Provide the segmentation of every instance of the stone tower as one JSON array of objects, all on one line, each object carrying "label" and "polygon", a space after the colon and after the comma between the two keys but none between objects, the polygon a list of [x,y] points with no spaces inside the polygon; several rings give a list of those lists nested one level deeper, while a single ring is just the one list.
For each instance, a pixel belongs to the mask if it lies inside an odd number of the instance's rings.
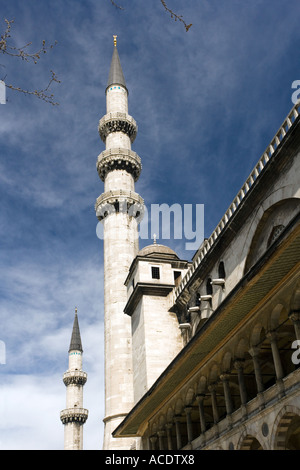
[{"label": "stone tower", "polygon": [[135,139],[137,132],[137,126],[135,121],[128,113],[128,93],[117,49],[116,36],[114,36],[114,48],[106,91],[106,115],[100,119],[98,130],[101,138],[107,148],[98,157],[97,168],[99,176],[104,183],[104,193],[97,199],[95,208],[98,219],[103,223],[104,247],[104,290],[105,352],[105,422],[103,449],[129,449],[133,443],[131,439],[114,439],[111,434],[133,406],[133,383],[131,329],[130,318],[123,313],[127,300],[127,290],[124,284],[131,264],[138,252],[138,225],[140,216],[143,210],[143,200],[135,191],[134,185],[140,175],[141,167],[140,159],[136,153],[131,150],[131,145]]},{"label": "stone tower", "polygon": [[75,309],[75,315],[69,351],[69,367],[63,376],[63,381],[66,387],[66,409],[61,412],[60,417],[61,420],[64,425],[64,450],[82,450],[83,446],[83,425],[86,421],[88,417],[88,410],[83,408],[83,387],[87,380],[87,373],[82,371],[82,354],[83,352],[79,327],[77,313],[77,309]]}]

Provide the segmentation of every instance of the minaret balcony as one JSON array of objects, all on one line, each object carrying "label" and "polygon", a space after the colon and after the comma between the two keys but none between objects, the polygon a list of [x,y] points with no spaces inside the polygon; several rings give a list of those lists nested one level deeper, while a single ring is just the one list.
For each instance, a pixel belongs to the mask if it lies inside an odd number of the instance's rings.
[{"label": "minaret balcony", "polygon": [[136,193],[132,191],[128,190],[121,189],[119,190],[111,190],[104,193],[96,200],[95,208],[97,217],[100,221],[112,213],[120,212],[125,213],[135,218],[142,218],[144,211],[144,200]]},{"label": "minaret balcony", "polygon": [[104,181],[107,174],[111,171],[116,169],[120,169],[125,170],[131,174],[132,174],[135,182],[137,181],[140,175],[142,167],[140,157],[133,151],[129,149],[119,148],[115,149],[109,149],[105,150],[98,156],[97,167],[98,174],[102,181]]},{"label": "minaret balcony", "polygon": [[132,117],[126,113],[115,112],[117,113],[109,113],[104,116],[100,119],[98,128],[99,134],[104,144],[107,136],[111,133],[116,132],[122,132],[127,135],[130,139],[131,143],[133,143],[136,137],[137,133],[137,126],[136,122],[133,117]]},{"label": "minaret balcony", "polygon": [[67,409],[61,411],[60,416],[60,420],[61,420],[63,424],[71,423],[74,422],[80,424],[84,424],[86,421],[88,417],[88,410],[83,408],[77,408],[76,407]]},{"label": "minaret balcony", "polygon": [[86,383],[87,379],[87,373],[83,371],[75,370],[73,371],[68,371],[64,373],[63,377],[63,381],[66,386],[70,385],[71,384],[79,385],[83,385]]}]

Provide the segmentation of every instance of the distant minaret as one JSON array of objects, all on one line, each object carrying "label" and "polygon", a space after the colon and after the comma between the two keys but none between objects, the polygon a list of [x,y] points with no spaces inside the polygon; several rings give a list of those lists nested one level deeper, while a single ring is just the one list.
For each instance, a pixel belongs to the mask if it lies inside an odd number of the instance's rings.
[{"label": "distant minaret", "polygon": [[64,426],[64,450],[82,450],[83,446],[83,425],[86,421],[88,417],[88,410],[83,408],[83,387],[87,380],[87,373],[82,371],[82,354],[83,352],[76,308],[75,311],[75,316],[69,351],[69,367],[63,376],[63,381],[66,387],[66,409],[60,412],[60,418]]},{"label": "distant minaret", "polygon": [[96,200],[96,213],[99,220],[103,223],[104,243],[104,305],[105,359],[105,424],[103,449],[129,449],[133,443],[132,438],[117,439],[112,437],[112,433],[133,406],[133,378],[132,363],[131,318],[124,314],[124,310],[127,300],[127,289],[124,284],[131,264],[138,252],[138,230],[139,216],[143,213],[144,204],[143,200],[135,191],[135,183],[140,175],[141,163],[139,156],[131,149],[131,144],[136,139],[137,127],[135,120],[128,114],[128,92],[118,54],[116,36],[114,36],[114,48],[106,91],[106,115],[100,119],[98,130],[101,138],[107,147],[99,156],[97,166],[98,173],[104,184],[104,193]]}]

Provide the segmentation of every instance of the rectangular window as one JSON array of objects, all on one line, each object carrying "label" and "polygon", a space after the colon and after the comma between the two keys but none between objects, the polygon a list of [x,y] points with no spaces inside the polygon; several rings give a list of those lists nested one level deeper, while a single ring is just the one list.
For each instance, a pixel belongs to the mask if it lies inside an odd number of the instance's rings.
[{"label": "rectangular window", "polygon": [[158,267],[153,266],[151,267],[152,277],[154,279],[160,279],[160,268]]}]

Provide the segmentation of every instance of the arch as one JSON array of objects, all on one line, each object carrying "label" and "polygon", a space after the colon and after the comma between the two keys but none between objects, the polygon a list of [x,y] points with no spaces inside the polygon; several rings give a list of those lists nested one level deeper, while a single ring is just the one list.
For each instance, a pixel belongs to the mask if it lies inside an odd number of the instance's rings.
[{"label": "arch", "polygon": [[249,349],[249,345],[248,338],[242,337],[238,342],[235,349],[235,354],[234,354],[236,358],[243,359],[245,355],[248,351]]},{"label": "arch", "polygon": [[288,405],[281,409],[276,418],[273,425],[271,445],[273,450],[300,450],[300,409],[294,406]]},{"label": "arch", "polygon": [[174,411],[175,415],[179,415],[183,412],[184,404],[182,399],[180,398],[178,398],[175,404]]},{"label": "arch", "polygon": [[230,351],[228,351],[223,355],[222,364],[222,371],[225,372],[229,372],[231,370],[232,354]]},{"label": "arch", "polygon": [[161,429],[165,426],[166,422],[166,418],[165,415],[161,414],[163,415],[160,415],[158,422],[159,424],[159,428]]},{"label": "arch", "polygon": [[243,438],[241,443],[240,444],[239,450],[263,450],[263,447],[259,440],[254,436],[250,434],[246,434]]},{"label": "arch", "polygon": [[204,394],[206,392],[207,386],[207,378],[205,376],[201,376],[198,382],[197,389],[197,393],[200,394]]},{"label": "arch", "polygon": [[250,345],[255,347],[256,346],[260,343],[262,333],[265,328],[265,327],[261,322],[257,322],[253,327],[253,328],[250,335]]},{"label": "arch", "polygon": [[287,319],[287,312],[283,304],[284,303],[278,303],[272,310],[269,319],[269,325],[268,329],[273,330],[275,330],[279,326],[281,322],[280,320],[284,315]]},{"label": "arch", "polygon": [[299,281],[294,290],[291,298],[290,305],[290,311],[299,312],[300,312],[300,281]]},{"label": "arch", "polygon": [[194,400],[195,396],[195,394],[194,389],[190,387],[186,393],[185,398],[185,404],[186,406],[191,405]]},{"label": "arch", "polygon": [[264,253],[270,244],[279,236],[282,230],[293,218],[299,210],[300,204],[300,199],[294,197],[294,186],[292,185],[284,188],[280,188],[272,193],[261,205],[258,209],[251,225],[248,230],[248,235],[243,250],[246,260],[244,268],[244,275]]},{"label": "arch", "polygon": [[209,379],[209,383],[214,383],[218,381],[221,371],[220,373],[219,365],[215,363],[214,363],[211,368],[210,370]]},{"label": "arch", "polygon": [[166,414],[166,419],[168,423],[169,423],[173,421],[174,414],[174,410],[170,407],[169,407]]}]

